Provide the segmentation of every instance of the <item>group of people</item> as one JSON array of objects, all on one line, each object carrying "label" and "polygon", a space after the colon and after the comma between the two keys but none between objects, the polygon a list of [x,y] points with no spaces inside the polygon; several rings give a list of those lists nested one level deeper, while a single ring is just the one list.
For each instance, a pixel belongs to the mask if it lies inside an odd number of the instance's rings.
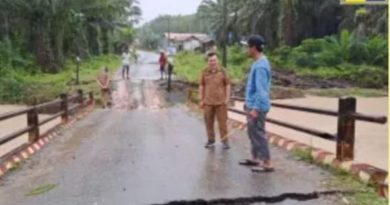
[{"label": "group of people", "polygon": [[[128,51],[125,51],[122,55],[122,78],[125,79],[129,79],[130,62],[131,56]],[[169,60],[168,57],[164,51],[161,51],[160,53],[159,62],[160,76],[161,74],[160,80],[164,79],[164,74],[166,73],[166,69],[169,64]]]},{"label": "group of people", "polygon": [[[97,80],[97,82],[99,86],[101,91],[101,95],[102,103],[103,108],[109,107],[111,103],[110,101],[111,95],[110,83],[109,70],[107,66],[103,68],[103,71],[98,75]],[[135,49],[130,53],[128,49],[125,49],[121,56],[122,62],[122,79],[129,79],[130,75],[129,76],[131,60],[133,59],[136,64],[138,60],[138,57]]]},{"label": "group of people", "polygon": [[[111,91],[110,86],[110,79],[108,71],[108,67],[105,67],[102,72],[98,75],[97,80],[97,82],[99,86],[101,91],[103,109],[109,106],[110,102]],[[130,61],[134,60],[136,62],[138,61],[138,57],[135,50],[134,49],[132,53],[130,53],[128,49],[125,49],[121,56],[122,62],[122,79],[129,79],[130,77],[130,66],[132,62]],[[161,75],[161,79],[164,79],[164,74],[166,71],[166,67],[168,67],[170,71],[172,66],[172,65],[164,51],[161,51],[159,59],[160,71]]]},{"label": "group of people", "polygon": [[[266,135],[265,124],[266,116],[270,109],[271,66],[263,52],[265,44],[265,40],[261,36],[255,35],[249,38],[246,43],[248,56],[254,60],[247,78],[245,97],[245,104],[244,108],[247,114],[247,128],[249,137],[251,144],[251,158],[240,161],[238,164],[251,167],[252,171],[257,172],[272,172],[274,169],[271,160],[269,146]],[[227,111],[227,107],[229,100],[231,85],[228,77],[224,68],[220,66],[216,52],[212,52],[207,55],[208,61],[207,67],[202,71],[199,82],[199,96],[200,106],[203,110],[208,140],[204,148],[211,148],[215,146],[215,141],[214,122],[216,117],[218,122],[221,140],[225,150],[230,148],[228,140],[227,121],[228,116]]]}]

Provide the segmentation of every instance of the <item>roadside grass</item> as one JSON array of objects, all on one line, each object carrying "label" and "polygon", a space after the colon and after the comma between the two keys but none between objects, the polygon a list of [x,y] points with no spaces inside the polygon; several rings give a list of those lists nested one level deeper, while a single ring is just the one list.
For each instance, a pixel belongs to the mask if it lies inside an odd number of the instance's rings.
[{"label": "roadside grass", "polygon": [[26,196],[35,196],[43,194],[48,192],[55,188],[58,185],[56,184],[46,184],[44,185],[43,185],[33,189],[26,194]]},{"label": "roadside grass", "polygon": [[105,56],[93,58],[89,61],[85,63],[85,67],[83,70],[81,67],[80,78],[80,85],[76,86],[77,85],[73,85],[72,88],[73,92],[78,89],[83,89],[86,93],[89,92],[93,92],[95,97],[95,99],[100,99],[101,96],[100,89],[96,81],[97,77],[97,75],[101,72],[105,65],[106,66],[107,66],[112,79],[121,64],[119,57],[114,55],[107,55],[109,56]]},{"label": "roadside grass", "polygon": [[174,71],[177,76],[182,79],[188,82],[195,83],[197,82],[202,70],[205,68],[206,64],[205,56],[201,54],[197,53],[183,52],[176,54],[174,62],[175,66]]},{"label": "roadside grass", "polygon": [[55,74],[34,73],[34,74],[17,70],[9,70],[4,76],[0,77],[0,104],[25,104],[30,105],[36,103],[46,102],[58,97],[60,93],[74,92],[78,89],[83,89],[86,93],[91,91],[98,95],[100,94],[99,89],[96,82],[96,78],[99,72],[106,66],[110,69],[111,74],[119,67],[120,63],[119,57],[114,55],[104,55],[106,56],[93,57],[82,62],[80,66],[80,85],[75,85],[76,73],[76,66],[75,62],[67,62],[62,72]]},{"label": "roadside grass", "polygon": [[332,176],[329,181],[326,182],[326,185],[330,187],[337,187],[343,190],[354,191],[354,194],[345,195],[343,200],[345,204],[356,205],[388,205],[388,199],[383,198],[379,196],[375,189],[372,185],[364,183],[356,177],[352,175],[348,172],[344,170],[331,167],[330,166],[321,164],[315,161],[311,154],[312,149],[297,149],[293,151],[294,157],[301,161],[311,164],[314,164],[330,172]]},{"label": "roadside grass", "polygon": [[[198,82],[200,75],[202,71],[207,65],[206,58],[204,54],[193,52],[179,52],[175,57],[175,72],[178,77],[188,82],[194,83]],[[230,48],[229,51],[230,58],[228,60],[228,64],[226,70],[229,76],[234,83],[238,83],[242,81],[245,77],[248,70],[250,66],[250,60],[243,54],[238,55],[236,49],[237,48]]]},{"label": "roadside grass", "polygon": [[[200,53],[192,52],[180,52],[175,57],[175,72],[178,77],[183,80],[192,83],[197,83],[202,70],[206,67],[207,64],[205,55]],[[349,88],[319,89],[306,89],[290,88],[299,92],[310,95],[333,97],[350,96],[373,97],[379,97],[388,96],[387,89],[368,89],[355,87],[357,88]],[[238,84],[242,84],[245,79],[250,66],[251,62],[238,47],[230,47],[228,54],[228,62],[227,71],[233,83]],[[331,78],[336,78],[342,75],[348,77],[350,73],[341,73],[336,70],[329,68],[317,69],[315,73],[313,70],[303,68],[295,68],[290,70],[302,76],[306,76],[304,74],[311,76],[324,78],[329,76],[331,72]],[[367,78],[367,75],[359,74],[355,75]],[[368,78],[368,81],[375,81],[375,79]],[[382,76],[382,73],[376,74]],[[272,62],[273,58],[269,57]],[[351,65],[344,65],[347,67]],[[353,71],[353,68],[349,69]],[[356,83],[360,83],[357,80]]]},{"label": "roadside grass", "polygon": [[23,161],[21,162],[15,163],[12,167],[12,168],[8,170],[11,172],[18,170],[23,166],[24,162]]},{"label": "roadside grass", "polygon": [[314,159],[311,154],[313,149],[309,148],[310,149],[295,149],[293,152],[294,157],[298,160],[301,161],[307,162],[308,163],[312,163],[310,164],[314,163]]},{"label": "roadside grass", "polygon": [[362,97],[384,97],[388,96],[388,94],[387,90],[383,89],[374,89],[354,88],[344,88],[346,89],[340,88],[334,88],[330,89],[312,89],[302,90],[305,94],[318,96],[331,97],[355,96]]}]

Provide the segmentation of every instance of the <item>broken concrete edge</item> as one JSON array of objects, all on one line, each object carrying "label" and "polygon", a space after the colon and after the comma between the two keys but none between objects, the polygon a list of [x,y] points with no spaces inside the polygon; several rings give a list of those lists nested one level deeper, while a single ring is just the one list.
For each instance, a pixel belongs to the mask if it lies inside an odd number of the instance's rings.
[{"label": "broken concrete edge", "polygon": [[61,134],[64,130],[69,128],[73,126],[75,122],[76,122],[87,116],[88,114],[92,112],[96,104],[93,102],[71,118],[66,124],[61,124],[50,132],[48,133],[37,141],[29,145],[25,148],[18,152],[6,158],[3,163],[0,163],[0,179],[6,175],[9,172],[19,167],[21,163],[25,161],[31,157],[40,150],[52,140]]},{"label": "broken concrete edge", "polygon": [[[302,150],[311,150],[311,155],[315,162],[321,165],[329,166],[334,169],[340,169],[349,173],[359,179],[363,182],[367,184],[373,185],[377,190],[379,195],[383,197],[388,198],[388,171],[366,164],[353,161],[342,162],[336,159],[336,155],[327,151],[312,147],[306,144],[294,141],[271,132],[267,132],[268,138],[269,143],[275,146],[283,148],[287,151]],[[246,124],[235,120],[229,119],[228,122],[233,129],[246,130]]]}]

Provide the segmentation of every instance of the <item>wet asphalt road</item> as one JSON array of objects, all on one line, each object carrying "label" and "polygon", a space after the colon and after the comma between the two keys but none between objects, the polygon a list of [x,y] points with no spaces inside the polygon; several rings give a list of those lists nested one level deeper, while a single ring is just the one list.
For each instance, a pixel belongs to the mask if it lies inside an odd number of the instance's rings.
[{"label": "wet asphalt road", "polygon": [[[224,198],[229,199],[258,196],[271,197],[286,193],[307,193],[336,189],[323,185],[330,177],[328,173],[317,168],[295,160],[291,154],[277,148],[271,148],[277,171],[271,174],[256,174],[236,163],[249,155],[249,143],[245,133],[239,132],[231,138],[232,149],[223,151],[218,143],[215,149],[207,150],[203,148],[206,137],[203,122],[198,114],[190,112],[184,105],[165,102],[163,94],[157,90],[156,82],[150,81],[159,77],[156,55],[143,52],[141,59],[143,63],[132,69],[133,78],[128,81],[118,81],[115,100],[122,105],[116,105],[110,110],[97,110],[58,137],[39,153],[16,170],[0,180],[0,205],[90,205],[161,204],[177,200],[189,200],[202,199],[207,200]],[[286,200],[279,203],[288,205],[301,204],[307,205],[311,204],[328,205],[338,204],[338,197],[328,197],[304,201]],[[52,190],[32,196],[26,196],[38,187],[53,185]]]}]

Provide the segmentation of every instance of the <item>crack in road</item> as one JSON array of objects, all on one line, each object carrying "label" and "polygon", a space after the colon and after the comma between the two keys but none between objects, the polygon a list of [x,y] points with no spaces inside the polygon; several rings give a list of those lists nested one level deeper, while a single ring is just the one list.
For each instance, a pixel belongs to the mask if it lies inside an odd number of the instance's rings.
[{"label": "crack in road", "polygon": [[351,195],[356,193],[356,191],[345,191],[334,190],[330,191],[326,191],[307,193],[286,193],[276,196],[264,196],[244,197],[228,199],[220,199],[206,200],[202,199],[192,200],[184,201],[186,200],[178,201],[172,201],[167,203],[159,204],[153,204],[156,205],[249,205],[254,203],[258,203],[262,202],[271,204],[278,203],[288,200],[303,201],[307,201],[317,199],[323,197],[338,195]]}]

